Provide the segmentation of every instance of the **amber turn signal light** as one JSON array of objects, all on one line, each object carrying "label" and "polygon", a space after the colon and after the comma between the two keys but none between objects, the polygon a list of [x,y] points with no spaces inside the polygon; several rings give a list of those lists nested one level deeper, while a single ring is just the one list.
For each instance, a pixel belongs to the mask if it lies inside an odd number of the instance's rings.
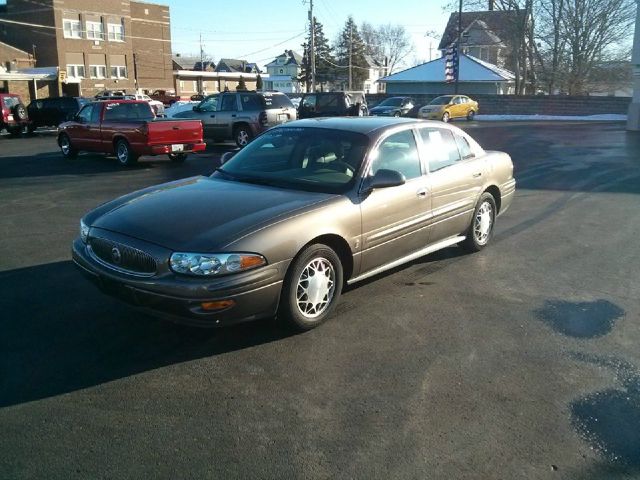
[{"label": "amber turn signal light", "polygon": [[209,302],[202,302],[200,307],[204,310],[211,311],[221,310],[234,306],[236,302],[230,298],[226,300],[215,301]]}]

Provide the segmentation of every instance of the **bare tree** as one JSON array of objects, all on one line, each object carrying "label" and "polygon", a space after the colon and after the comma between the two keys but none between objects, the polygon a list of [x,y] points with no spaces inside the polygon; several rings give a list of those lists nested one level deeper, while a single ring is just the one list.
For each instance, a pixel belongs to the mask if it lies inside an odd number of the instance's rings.
[{"label": "bare tree", "polygon": [[374,26],[366,22],[361,26],[361,35],[367,49],[367,53],[382,66],[386,66],[387,74],[393,73],[403,62],[413,50],[413,46],[410,37],[403,25],[394,25],[390,24]]},{"label": "bare tree", "polygon": [[548,93],[552,94],[555,92],[559,82],[563,81],[560,64],[566,44],[566,39],[562,34],[562,20],[565,8],[565,0],[538,0],[536,5],[537,19],[537,30],[533,44],[535,50],[537,65],[540,75],[546,86]]}]

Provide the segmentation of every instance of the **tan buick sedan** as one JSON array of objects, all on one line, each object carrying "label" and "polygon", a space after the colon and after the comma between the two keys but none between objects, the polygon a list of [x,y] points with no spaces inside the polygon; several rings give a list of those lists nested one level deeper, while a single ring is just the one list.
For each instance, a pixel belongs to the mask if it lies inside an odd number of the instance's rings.
[{"label": "tan buick sedan", "polygon": [[211,177],[196,177],[152,187],[111,201],[88,213],[81,221],[80,235],[73,245],[73,260],[83,273],[107,293],[160,316],[201,326],[214,326],[275,316],[302,330],[317,326],[333,314],[344,284],[357,282],[432,252],[458,244],[473,252],[483,249],[491,239],[497,216],[508,209],[515,192],[512,161],[506,153],[483,150],[471,137],[458,128],[439,122],[379,117],[310,119],[293,122],[268,130],[227,161]]}]

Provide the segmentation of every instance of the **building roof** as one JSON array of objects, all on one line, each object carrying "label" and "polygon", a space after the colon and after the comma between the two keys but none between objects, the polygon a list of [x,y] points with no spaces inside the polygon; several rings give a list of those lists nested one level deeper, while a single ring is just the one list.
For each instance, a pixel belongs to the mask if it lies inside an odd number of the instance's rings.
[{"label": "building roof", "polygon": [[28,59],[31,57],[29,53],[4,42],[0,42],[0,48],[8,50],[12,52],[16,55],[21,55],[20,59],[21,58]]},{"label": "building roof", "polygon": [[200,57],[190,56],[185,56],[178,54],[172,56],[172,60],[177,66],[179,70],[190,70],[194,69],[195,65],[200,62]]},{"label": "building roof", "polygon": [[[513,73],[490,63],[481,60],[469,55],[462,54],[460,57],[460,69],[459,82],[508,82],[513,81],[515,77]],[[435,60],[404,70],[392,75],[379,79],[378,82],[395,83],[445,83],[445,68],[446,58],[442,57]]]},{"label": "building roof", "polygon": [[[302,65],[302,56],[294,51],[292,50],[285,50],[282,54],[278,55],[273,61],[266,65],[267,67],[272,66],[280,66],[293,64],[296,65]],[[278,63],[278,59],[284,58],[286,62],[282,63]]]},{"label": "building roof", "polygon": [[[467,30],[475,20],[481,21],[486,28],[483,30],[489,32],[503,42],[508,43],[509,38],[512,34],[515,22],[524,15],[524,11],[508,10],[493,10],[489,11],[463,12],[461,21],[463,31]],[[449,19],[438,48],[444,50],[457,39],[458,33],[458,12],[451,12]],[[471,44],[470,37],[467,43]],[[480,43],[485,45],[488,43]]]},{"label": "building roof", "polygon": [[215,70],[219,72],[220,71],[242,72],[245,73],[261,73],[256,63],[247,62],[246,60],[234,59],[224,58],[226,59],[220,59],[217,66]]}]

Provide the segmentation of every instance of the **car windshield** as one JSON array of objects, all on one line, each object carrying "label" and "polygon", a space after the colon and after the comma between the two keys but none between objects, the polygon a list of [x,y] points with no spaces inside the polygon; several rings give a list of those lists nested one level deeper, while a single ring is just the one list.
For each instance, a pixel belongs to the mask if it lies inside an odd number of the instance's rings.
[{"label": "car windshield", "polygon": [[4,106],[7,108],[12,108],[19,104],[21,100],[17,97],[4,97],[3,100]]},{"label": "car windshield", "polygon": [[403,99],[404,98],[398,97],[393,97],[385,100],[378,105],[379,106],[390,106],[397,107],[402,105]]},{"label": "car windshield", "polygon": [[429,104],[430,105],[445,105],[449,104],[452,99],[452,97],[448,96],[441,96],[432,100]]},{"label": "car windshield", "polygon": [[216,171],[212,176],[235,181],[263,184],[284,188],[332,193],[344,193],[353,185],[369,144],[368,137],[358,133],[318,128],[283,128],[274,129],[257,138]]}]

